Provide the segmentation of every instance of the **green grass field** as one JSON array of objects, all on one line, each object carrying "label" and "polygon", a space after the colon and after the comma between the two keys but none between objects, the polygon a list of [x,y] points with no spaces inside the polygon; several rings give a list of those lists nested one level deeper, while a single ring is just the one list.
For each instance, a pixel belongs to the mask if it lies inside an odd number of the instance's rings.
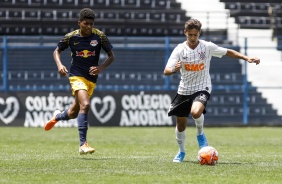
[{"label": "green grass field", "polygon": [[194,183],[200,184],[204,183],[243,184],[268,184],[282,183],[282,129],[277,127],[271,128],[260,127],[256,128],[204,128],[210,145],[215,147],[219,153],[219,163],[215,166],[201,166],[197,161],[198,146],[196,140],[196,131],[194,127],[187,129],[186,154],[185,163],[171,163],[178,149],[175,140],[174,127],[139,128],[135,127],[123,128],[113,128],[91,127],[88,132],[88,143],[97,149],[94,154],[81,156],[78,153],[78,134],[76,128],[55,128],[46,133],[42,128],[1,128],[0,130],[0,183],[26,183],[30,184],[53,183],[66,184],[79,183],[89,183],[130,184],[157,183],[161,184]]}]

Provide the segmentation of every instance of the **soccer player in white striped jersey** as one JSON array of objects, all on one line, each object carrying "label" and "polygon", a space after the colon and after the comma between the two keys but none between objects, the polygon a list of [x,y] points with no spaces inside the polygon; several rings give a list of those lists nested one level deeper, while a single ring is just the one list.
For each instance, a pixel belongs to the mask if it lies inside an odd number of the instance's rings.
[{"label": "soccer player in white striped jersey", "polygon": [[172,162],[182,162],[185,156],[185,141],[186,135],[185,131],[187,124],[188,117],[190,113],[195,122],[197,133],[197,138],[200,149],[201,148],[209,145],[203,130],[204,121],[205,107],[210,96],[212,88],[211,80],[209,72],[210,67],[210,63],[212,56],[221,57],[224,55],[234,58],[242,59],[250,63],[260,64],[260,59],[256,57],[248,57],[234,50],[221,47],[211,42],[204,41],[199,39],[202,23],[196,19],[190,19],[185,23],[184,34],[186,37],[186,41],[177,45],[171,54],[164,71],[164,75],[168,76],[177,73],[179,70],[181,74],[181,78],[178,89],[177,94],[171,103],[168,113],[169,116],[176,116],[177,121],[175,130],[176,136],[176,140],[178,144],[179,150]]}]

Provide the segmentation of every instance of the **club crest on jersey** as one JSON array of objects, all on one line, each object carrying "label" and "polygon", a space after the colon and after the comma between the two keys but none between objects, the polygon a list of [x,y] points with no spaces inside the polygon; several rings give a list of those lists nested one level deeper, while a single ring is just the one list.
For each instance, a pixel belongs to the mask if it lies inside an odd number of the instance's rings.
[{"label": "club crest on jersey", "polygon": [[98,44],[98,41],[96,40],[91,40],[90,45],[94,47]]},{"label": "club crest on jersey", "polygon": [[199,53],[198,53],[200,61],[201,60],[207,59],[206,58],[205,52],[201,52]]}]

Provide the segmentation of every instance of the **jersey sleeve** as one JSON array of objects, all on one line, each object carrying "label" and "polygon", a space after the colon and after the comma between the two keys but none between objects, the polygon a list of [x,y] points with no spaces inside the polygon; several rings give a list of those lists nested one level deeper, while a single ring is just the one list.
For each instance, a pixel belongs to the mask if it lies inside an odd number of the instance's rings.
[{"label": "jersey sleeve", "polygon": [[180,61],[179,46],[178,44],[177,48],[176,46],[170,56],[166,65],[166,67],[172,68],[176,66],[174,65],[176,65],[178,61]]},{"label": "jersey sleeve", "polygon": [[211,50],[212,56],[221,58],[221,57],[227,53],[227,48],[224,48],[217,45],[211,42],[208,42],[209,46]]},{"label": "jersey sleeve", "polygon": [[57,45],[57,46],[59,49],[59,50],[63,51],[69,47],[69,42],[72,36],[80,34],[79,33],[79,29],[78,29],[76,30],[75,30],[66,34],[59,42]]},{"label": "jersey sleeve", "polygon": [[57,46],[61,52],[62,51],[63,51],[69,47],[69,42],[71,35],[72,34],[66,34],[59,42],[57,45]]},{"label": "jersey sleeve", "polygon": [[101,41],[102,47],[105,52],[110,52],[112,50],[113,46],[112,45],[105,34],[103,32],[101,36]]}]

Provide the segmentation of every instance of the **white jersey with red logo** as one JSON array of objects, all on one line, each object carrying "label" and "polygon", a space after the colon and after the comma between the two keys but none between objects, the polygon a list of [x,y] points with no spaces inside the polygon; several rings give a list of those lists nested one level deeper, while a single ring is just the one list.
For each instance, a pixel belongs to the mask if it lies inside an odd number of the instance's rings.
[{"label": "white jersey with red logo", "polygon": [[209,72],[210,67],[210,63],[212,56],[221,57],[227,53],[227,48],[220,47],[213,43],[202,40],[199,40],[198,46],[194,49],[189,48],[186,41],[182,43],[177,45],[171,54],[168,60],[166,67],[174,68],[178,61],[182,61],[182,67],[180,70],[181,78],[178,89],[178,94],[185,95],[190,95],[196,92],[201,91],[207,91],[211,94],[212,87],[211,80]]}]

